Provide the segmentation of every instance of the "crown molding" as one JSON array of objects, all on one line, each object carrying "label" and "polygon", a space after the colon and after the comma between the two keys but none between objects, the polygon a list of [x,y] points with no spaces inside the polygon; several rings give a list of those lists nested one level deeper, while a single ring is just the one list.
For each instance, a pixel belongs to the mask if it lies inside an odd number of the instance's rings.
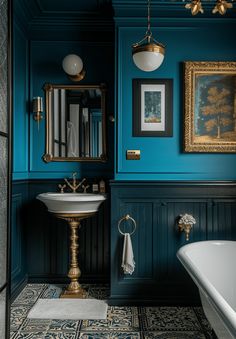
[{"label": "crown molding", "polygon": [[[182,1],[152,0],[151,5],[151,17],[175,18],[205,18],[218,19],[220,18],[224,20],[228,18],[234,18],[236,21],[236,3],[232,4],[234,5],[233,9],[229,9],[224,16],[217,14],[212,14],[212,10],[216,1],[216,0],[208,1],[210,0],[202,0],[204,10],[204,14],[199,14],[194,17],[191,15],[191,11],[185,8],[185,4],[190,2],[190,0]],[[122,17],[147,17],[147,0],[112,0],[112,4],[114,11],[114,16],[115,20]]]},{"label": "crown molding", "polygon": [[13,11],[14,17],[18,19],[20,22],[24,22],[25,26],[26,25],[31,22],[34,17],[40,15],[40,9],[37,4],[36,2],[32,1],[30,3],[30,7],[29,5],[29,1],[25,0],[15,0],[13,6]]},{"label": "crown molding", "polygon": [[52,1],[44,0],[34,0],[37,4],[40,9],[41,14],[50,14],[54,15],[56,13],[61,13],[62,15],[67,14],[79,16],[85,16],[98,15],[104,17],[112,16],[113,11],[112,4],[111,0],[94,0],[80,1],[72,0],[68,1],[62,0],[50,0]]},{"label": "crown molding", "polygon": [[45,10],[40,1],[41,0],[31,1],[29,6],[29,0],[15,0],[14,7],[14,15],[15,19],[28,34],[30,38],[34,37],[34,32],[37,36],[40,31],[42,32],[49,30],[51,37],[54,31],[54,36],[62,31],[62,27],[65,33],[72,32],[78,32],[78,31],[91,33],[104,32],[112,33],[114,29],[113,12],[110,1],[106,0],[97,0],[97,6],[94,10],[88,11],[63,11],[57,10],[49,11]]},{"label": "crown molding", "polygon": [[[59,9],[48,10],[48,7],[40,0],[30,1],[29,7],[29,0],[14,0],[14,15],[17,21],[25,30],[30,38],[39,37],[46,31],[52,38],[62,34],[62,38],[72,34],[74,40],[77,33],[80,39],[83,33],[86,37],[93,34],[97,36],[103,34],[105,40],[113,39],[114,21],[117,26],[146,26],[147,17],[147,4],[146,0],[97,0],[94,7],[89,10],[79,10],[79,3],[76,3],[76,11]],[[183,1],[155,0],[151,0],[151,27],[165,25],[175,26],[181,25],[181,22],[188,25],[196,25],[208,23],[215,24],[230,24],[236,22],[236,2],[234,8],[230,10],[223,16],[211,13],[212,8],[216,0],[202,0],[205,13],[193,17],[189,10],[185,9]],[[90,8],[83,4],[83,9]],[[71,9],[71,4],[66,8]]]},{"label": "crown molding", "polygon": [[87,41],[112,42],[114,39],[114,23],[110,21],[103,20],[101,19],[97,21],[93,20],[93,21],[80,18],[80,21],[78,18],[58,17],[42,17],[33,19],[29,26],[29,38],[32,40],[51,40],[68,40],[75,41],[79,40],[84,41],[89,40]]}]

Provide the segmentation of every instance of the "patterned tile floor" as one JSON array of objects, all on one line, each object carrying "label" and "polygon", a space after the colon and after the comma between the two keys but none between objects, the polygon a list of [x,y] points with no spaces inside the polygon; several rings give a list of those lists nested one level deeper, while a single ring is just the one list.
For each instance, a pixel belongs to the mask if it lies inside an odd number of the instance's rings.
[{"label": "patterned tile floor", "polygon": [[[37,284],[28,284],[13,303],[11,309],[11,339],[70,339],[146,339],[150,338],[169,339],[212,339],[211,329],[200,307],[124,307],[108,306],[107,320],[51,320],[27,319],[27,314],[38,298],[57,298],[61,291],[61,287],[57,285]],[[85,285],[84,288],[88,290],[89,297],[106,300],[108,296],[108,288],[104,286]]]}]

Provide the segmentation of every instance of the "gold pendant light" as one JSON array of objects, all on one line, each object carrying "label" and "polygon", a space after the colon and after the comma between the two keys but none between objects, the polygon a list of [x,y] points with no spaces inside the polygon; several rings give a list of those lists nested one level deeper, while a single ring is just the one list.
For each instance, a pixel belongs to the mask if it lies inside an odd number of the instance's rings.
[{"label": "gold pendant light", "polygon": [[156,70],[162,63],[164,59],[165,50],[165,46],[157,41],[153,38],[150,26],[150,0],[147,0],[147,5],[148,15],[147,22],[148,20],[148,25],[146,33],[143,39],[137,43],[133,44],[132,49],[133,60],[136,66],[140,69],[144,71],[149,72]]}]

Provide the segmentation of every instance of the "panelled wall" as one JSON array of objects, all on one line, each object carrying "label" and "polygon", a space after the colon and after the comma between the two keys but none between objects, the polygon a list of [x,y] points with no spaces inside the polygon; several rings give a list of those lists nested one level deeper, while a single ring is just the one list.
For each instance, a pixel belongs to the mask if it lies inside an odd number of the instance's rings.
[{"label": "panelled wall", "polygon": [[[114,158],[113,135],[114,124],[109,120],[109,115],[114,115],[114,26],[110,14],[99,15],[95,13],[90,17],[87,13],[73,12],[74,17],[65,12],[60,15],[54,12],[50,14],[42,9],[39,13],[32,0],[30,8],[27,1],[14,0],[14,113],[14,129],[13,180],[47,178],[62,178],[70,176],[72,172],[77,172],[79,177],[99,177],[112,178]],[[45,93],[43,88],[46,83],[61,84],[72,84],[89,85],[105,83],[107,87],[106,104],[106,116],[108,155],[108,162],[102,163],[58,162],[45,163],[42,158],[46,149],[45,142],[46,114]],[[85,78],[80,83],[75,83],[70,80],[62,69],[62,59],[69,54],[77,54],[82,58],[86,72]],[[44,118],[40,123],[39,129],[33,118],[32,107],[32,99],[35,95],[43,97]]]},{"label": "panelled wall", "polygon": [[26,28],[18,21],[18,17],[14,14],[13,37],[13,47],[14,45],[13,54],[13,104],[13,175],[13,179],[28,179],[28,166],[29,162],[28,158],[29,140],[29,106],[30,108],[29,99],[28,69],[29,59],[28,51],[29,52],[27,33]]},{"label": "panelled wall", "polygon": [[0,83],[0,339],[9,338],[9,288],[10,284],[9,277],[9,264],[8,260],[9,256],[9,192],[10,188],[9,185],[10,181],[9,176],[10,158],[9,151],[11,148],[11,120],[10,118],[11,106],[11,26],[9,15],[11,12],[11,1],[4,0],[0,2]]},{"label": "panelled wall", "polygon": [[[67,278],[69,259],[69,228],[65,221],[61,221],[48,212],[44,204],[34,198],[39,194],[45,192],[55,192],[60,181],[53,179],[48,180],[44,179],[33,180],[20,180],[16,181],[13,186],[12,205],[12,280],[11,289],[13,298],[17,295],[27,281],[34,282],[65,283]],[[79,233],[79,254],[78,256],[79,264],[82,274],[80,279],[82,282],[97,283],[108,283],[110,274],[110,202],[109,198],[101,206],[98,213],[93,217],[83,221]]]},{"label": "panelled wall", "polygon": [[[86,12],[72,11],[72,15],[64,12],[59,13],[43,11],[43,7],[34,6],[34,1],[14,0],[14,113],[13,180],[12,211],[12,295],[15,296],[26,282],[66,281],[68,258],[68,231],[65,223],[57,221],[46,211],[44,206],[34,198],[39,193],[58,190],[58,184],[63,183],[65,177],[71,177],[72,172],[77,172],[78,179],[85,177],[90,181],[98,181],[102,178],[107,180],[113,177],[114,150],[113,135],[114,124],[109,120],[109,116],[114,114],[114,26],[109,12],[101,15],[93,12],[91,16]],[[63,58],[70,53],[76,53],[82,58],[86,72],[85,78],[79,84],[98,84],[103,83],[107,84],[106,114],[108,163],[54,162],[46,163],[41,159],[45,152],[45,94],[43,89],[44,83],[67,84],[76,84],[68,79],[61,66]],[[82,273],[82,280],[95,282],[108,281],[109,277],[109,202],[106,202],[97,216],[85,222],[80,233],[80,251],[79,260]],[[31,103],[34,96],[43,96],[44,119],[40,122],[39,131],[37,124],[33,119]],[[98,1],[97,6],[101,5]]]},{"label": "panelled wall", "polygon": [[28,180],[23,181],[23,179],[20,184],[13,184],[12,188],[11,211],[12,209],[11,230],[11,289],[12,297],[14,298],[22,287],[27,283],[27,276],[28,278],[27,269],[27,254],[26,231],[27,210],[28,194]]},{"label": "panelled wall", "polygon": [[[111,182],[111,223],[109,199],[96,217],[85,222],[81,229],[79,262],[81,267],[83,281],[94,282],[109,282],[109,266],[111,261],[111,299],[114,303],[150,301],[165,303],[190,303],[196,301],[194,286],[176,258],[176,250],[185,243],[184,235],[177,232],[175,221],[180,213],[191,213],[198,219],[189,241],[220,238],[235,239],[235,182],[230,182],[236,179],[236,156],[232,154],[199,154],[183,153],[183,77],[182,62],[186,60],[235,60],[236,46],[232,35],[236,27],[234,18],[193,18],[189,16],[174,18],[168,10],[153,18],[153,35],[166,45],[166,57],[160,69],[149,74],[140,71],[132,64],[131,45],[141,39],[146,30],[146,2],[114,0],[116,27],[116,53],[114,47],[113,27],[105,21],[98,24],[95,30],[92,25],[93,19],[87,20],[57,16],[51,17],[45,12],[40,20],[37,16],[31,18],[24,1],[17,1],[24,13],[15,28],[15,83],[14,130],[13,217],[12,234],[14,251],[12,259],[13,293],[28,279],[33,282],[66,282],[68,255],[68,229],[64,223],[53,218],[35,198],[38,193],[57,190],[58,185],[75,170],[79,177],[112,178],[115,161],[115,182]],[[70,83],[61,67],[62,58],[68,53],[77,53],[83,58],[87,74],[83,84],[106,82],[108,89],[107,113],[112,115],[114,107],[113,92],[115,83],[116,144],[113,146],[113,125],[107,117],[109,157],[108,164],[54,163],[45,164],[42,159],[45,148],[45,119],[40,124],[39,132],[30,112],[30,103],[33,96],[44,96],[43,85],[47,82]],[[173,78],[173,137],[161,138],[132,137],[132,78]],[[136,266],[134,275],[125,278],[120,270],[122,246],[122,238],[117,231],[117,223],[124,214],[130,214],[137,222],[137,231],[132,238],[134,247]],[[141,149],[141,161],[126,161],[126,149]],[[114,82],[114,59],[116,55],[116,77]],[[214,180],[229,180],[218,185]],[[197,180],[209,180],[204,185]],[[23,19],[27,27],[20,27]],[[196,181],[185,185],[186,180]],[[110,253],[110,228],[111,232],[111,258]],[[143,181],[132,183],[132,179]],[[173,181],[167,183],[161,180]]]},{"label": "panelled wall", "polygon": [[[236,61],[236,43],[234,37],[234,33],[236,29],[236,15],[235,10],[226,16],[213,15],[208,5],[203,5],[207,7],[205,16],[199,15],[193,17],[184,7],[183,3],[174,4],[169,1],[164,2],[168,4],[160,4],[156,1],[152,1],[151,8],[151,24],[153,37],[166,46],[165,58],[161,67],[152,72],[143,72],[136,67],[132,59],[131,50],[132,44],[141,40],[146,31],[146,1],[129,1],[113,0],[115,13],[116,33],[116,47],[117,57],[116,64],[117,86],[116,91],[117,97],[116,160],[115,179],[120,180],[234,180],[236,176],[236,154],[183,153],[184,107],[183,97],[184,91],[183,61]],[[173,79],[173,137],[132,137],[132,102],[133,98],[132,80],[136,78],[147,79]],[[126,150],[141,150],[141,159],[137,161],[126,160]]]},{"label": "panelled wall", "polygon": [[[132,45],[141,40],[146,31],[146,1],[136,0],[132,2],[124,0],[113,0],[116,29],[116,130],[115,180],[111,183],[111,302],[115,304],[139,303],[180,304],[189,304],[198,302],[198,296],[196,288],[176,257],[177,250],[183,245],[187,243],[183,234],[178,232],[177,219],[183,213],[191,214],[197,219],[190,236],[190,242],[213,239],[236,239],[236,155],[221,153],[183,153],[184,125],[184,84],[183,61],[236,61],[236,43],[233,35],[236,28],[235,10],[224,16],[212,15],[210,4],[204,4],[206,10],[204,15],[191,16],[190,11],[185,10],[183,2],[159,1],[151,1],[151,24],[153,37],[166,46],[166,51],[164,61],[160,68],[152,72],[143,72],[136,67],[132,59]],[[173,137],[133,137],[133,94],[132,83],[133,79],[173,79]],[[132,238],[136,266],[133,275],[124,275],[121,268],[123,237],[118,231],[117,224],[127,213],[137,221],[137,229]],[[126,150],[141,150],[141,159],[133,161],[126,159]],[[125,231],[130,232],[131,228],[128,222],[122,224]]]},{"label": "panelled wall", "polygon": [[[178,261],[176,254],[179,248],[188,243],[205,240],[221,239],[228,240],[236,240],[236,183],[222,182],[174,182],[112,181],[111,186],[111,207],[112,211],[111,222],[111,302],[115,304],[119,303],[126,304],[149,303],[168,304],[192,304],[198,302],[198,293],[190,277]],[[137,225],[136,230],[131,237],[134,251],[135,269],[133,275],[125,275],[121,267],[123,244],[123,237],[119,232],[117,227],[119,220],[127,214],[134,218]],[[186,241],[185,234],[179,231],[177,223],[179,216],[186,213],[193,215],[196,220],[190,234],[190,240]],[[131,232],[134,226],[128,222],[122,222],[121,227],[123,232]]]},{"label": "panelled wall", "polygon": [[[104,83],[107,85],[106,106],[106,125],[108,133],[108,163],[93,163],[65,162],[55,162],[45,163],[42,159],[43,154],[45,154],[45,118],[40,125],[40,131],[33,119],[30,119],[30,149],[29,157],[30,161],[29,168],[29,178],[61,178],[71,176],[71,172],[77,172],[79,178],[88,177],[111,177],[113,172],[113,148],[112,144],[113,136],[113,125],[109,120],[108,116],[113,113],[113,65],[109,63],[113,56],[113,43],[104,41],[88,41],[78,40],[74,41],[36,40],[30,40],[30,64],[31,62],[30,74],[31,92],[30,97],[39,96],[44,96],[43,87],[45,83],[62,84],[75,84],[69,81],[62,68],[61,63],[66,54],[77,53],[84,61],[84,66],[86,70],[86,77],[78,84],[99,84]],[[109,72],[106,67],[110,67]]]}]

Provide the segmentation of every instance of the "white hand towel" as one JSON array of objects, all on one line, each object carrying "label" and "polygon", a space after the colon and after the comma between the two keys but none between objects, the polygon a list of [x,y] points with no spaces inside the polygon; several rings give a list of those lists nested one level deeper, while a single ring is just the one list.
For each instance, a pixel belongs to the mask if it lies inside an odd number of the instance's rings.
[{"label": "white hand towel", "polygon": [[132,245],[131,238],[129,233],[125,233],[124,236],[123,252],[122,259],[122,263],[121,267],[123,268],[124,274],[132,274],[134,271],[135,265],[133,251]]}]

